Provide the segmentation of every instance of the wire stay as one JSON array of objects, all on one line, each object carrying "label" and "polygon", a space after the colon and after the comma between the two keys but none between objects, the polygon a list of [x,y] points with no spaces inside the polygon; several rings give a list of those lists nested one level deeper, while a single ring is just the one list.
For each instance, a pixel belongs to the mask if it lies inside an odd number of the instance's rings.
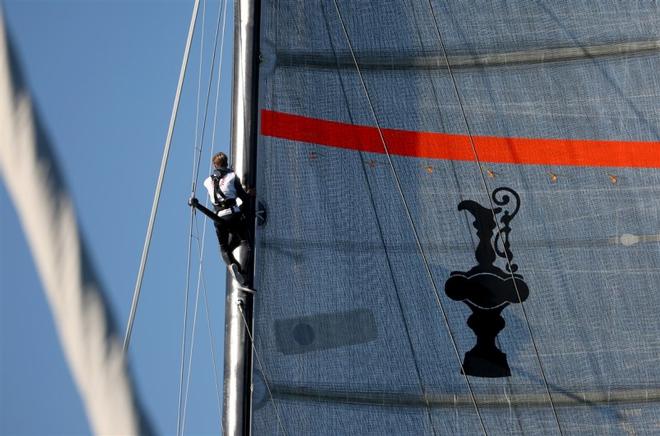
[{"label": "wire stay", "polygon": [[123,344],[123,350],[125,355],[129,347],[134,321],[136,314],[146,265],[161,193],[165,173],[169,157],[170,148],[177,117],[180,102],[181,92],[184,84],[189,56],[199,8],[199,0],[195,0],[182,61],[177,87],[169,124],[168,131],[164,147],[159,173],[143,249],[137,278],[133,296]]}]

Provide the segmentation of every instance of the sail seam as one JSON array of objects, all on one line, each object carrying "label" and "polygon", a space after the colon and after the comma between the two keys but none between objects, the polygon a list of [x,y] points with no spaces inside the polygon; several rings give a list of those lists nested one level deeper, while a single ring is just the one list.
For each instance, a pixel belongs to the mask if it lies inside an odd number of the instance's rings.
[{"label": "sail seam", "polygon": [[[322,402],[335,402],[350,404],[360,404],[379,405],[385,407],[396,405],[412,407],[425,407],[428,402],[433,408],[454,407],[468,407],[472,406],[470,398],[466,396],[457,396],[456,394],[432,395],[423,398],[403,392],[361,392],[338,390],[325,390],[308,387],[292,387],[272,383],[271,388],[275,397],[293,399],[316,400]],[[558,393],[556,402],[557,406],[566,407],[581,405],[596,405],[650,403],[660,403],[660,388],[641,388],[629,390],[609,390],[602,392],[578,391],[571,392],[567,391]],[[488,408],[504,408],[512,405],[536,407],[547,403],[545,392],[541,395],[532,393],[519,393],[517,394],[503,395],[485,394],[480,397],[480,406]]]},{"label": "sail seam", "polygon": [[[566,62],[607,57],[637,56],[652,54],[660,51],[660,40],[646,40],[608,44],[601,44],[578,47],[556,47],[519,51],[476,54],[465,54],[447,55],[449,68],[442,53],[423,52],[394,56],[385,52],[374,51],[358,53],[364,70],[430,70],[465,69]],[[284,68],[308,68],[327,69],[340,68],[347,69],[353,67],[349,53],[339,53],[335,61],[330,53],[313,53],[297,50],[281,50],[276,53],[276,66]]]}]

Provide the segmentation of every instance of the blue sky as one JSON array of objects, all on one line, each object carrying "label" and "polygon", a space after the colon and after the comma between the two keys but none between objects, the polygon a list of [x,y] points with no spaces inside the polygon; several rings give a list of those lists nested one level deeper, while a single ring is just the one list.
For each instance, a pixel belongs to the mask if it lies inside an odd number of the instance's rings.
[{"label": "blue sky", "polygon": [[[181,61],[193,0],[4,0],[5,19],[42,121],[49,133],[78,211],[79,222],[121,331],[125,328]],[[0,184],[0,434],[88,434],[89,426],[63,356],[41,286],[17,218],[4,186]],[[176,130],[130,350],[130,361],[140,397],[158,433],[171,435],[176,429],[179,366],[186,272],[186,252],[189,234],[187,201],[191,184],[200,45],[196,38]],[[204,310],[200,304],[186,430],[188,434],[220,433],[218,407],[211,363],[209,335]],[[224,338],[224,297],[225,269],[218,256],[215,234],[207,228],[204,269],[219,371],[222,378],[222,350]],[[216,150],[228,150],[233,15],[230,8],[228,15]],[[211,43],[220,0],[207,0],[202,96],[207,85]],[[205,175],[209,154],[210,128],[206,136],[200,178]],[[201,36],[201,15],[197,33]],[[192,292],[196,281],[193,273]]]}]

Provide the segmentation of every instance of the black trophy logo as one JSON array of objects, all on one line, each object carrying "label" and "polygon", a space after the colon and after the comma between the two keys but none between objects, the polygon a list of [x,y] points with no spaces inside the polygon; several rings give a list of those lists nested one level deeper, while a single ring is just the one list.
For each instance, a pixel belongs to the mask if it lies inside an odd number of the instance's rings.
[{"label": "black trophy logo", "polygon": [[[527,299],[529,290],[521,275],[516,273],[518,267],[512,261],[513,256],[509,243],[510,223],[520,208],[520,197],[513,189],[501,187],[494,190],[491,196],[495,205],[508,207],[485,208],[473,200],[462,201],[458,206],[458,211],[467,210],[475,217],[473,224],[477,231],[479,243],[475,253],[477,264],[467,272],[453,271],[445,284],[445,292],[451,299],[464,302],[473,311],[466,324],[476,333],[477,344],[465,354],[462,371],[468,375],[483,377],[506,377],[511,375],[505,353],[497,348],[495,338],[505,326],[505,321],[500,315],[503,309],[513,303],[521,303]],[[499,258],[506,261],[506,272],[493,263]],[[499,230],[495,219],[500,221]],[[510,202],[512,195],[515,202]],[[498,230],[496,234],[493,240],[493,233]]]}]

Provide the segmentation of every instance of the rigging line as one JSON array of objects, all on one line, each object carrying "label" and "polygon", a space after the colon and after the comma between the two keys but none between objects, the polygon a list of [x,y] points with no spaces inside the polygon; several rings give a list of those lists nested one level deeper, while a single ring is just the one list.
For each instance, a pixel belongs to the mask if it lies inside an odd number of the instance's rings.
[{"label": "rigging line", "polygon": [[[414,19],[418,37],[422,46],[422,50],[424,50],[424,40],[421,33],[421,28],[415,12],[415,8],[413,4],[413,0],[410,0],[410,6],[413,12]],[[441,105],[440,99],[431,72],[427,70],[427,76],[431,85],[431,86],[435,100],[439,109]],[[456,169],[456,162],[450,161],[453,172],[453,177],[461,200],[463,200],[464,196],[460,191],[460,183]],[[514,405],[510,404],[509,409],[515,414],[518,427],[520,434],[525,434],[520,418]],[[472,249],[476,250],[477,245],[473,232],[469,231],[470,238],[472,242]],[[471,228],[470,220],[467,214],[463,214],[467,229],[470,230]],[[506,378],[506,383],[511,392],[513,392],[513,385],[509,377]],[[440,122],[442,125],[442,117],[440,113],[438,113]],[[496,341],[499,348],[499,339],[496,337]]]},{"label": "rigging line", "polygon": [[204,0],[202,8],[202,19],[200,39],[199,61],[198,72],[198,76],[195,109],[195,125],[194,130],[195,134],[194,138],[193,159],[194,162],[196,155],[196,151],[199,147],[199,124],[200,102],[202,77],[203,63],[204,58],[203,54],[204,50],[204,43],[206,10],[207,0]]},{"label": "rigging line", "polygon": [[204,298],[205,311],[206,315],[208,332],[209,334],[212,363],[218,408],[218,413],[221,431],[221,434],[224,435],[224,428],[222,420],[222,405],[220,395],[220,390],[218,373],[216,361],[215,342],[215,337],[211,325],[211,320],[209,308],[207,288],[204,276],[202,279],[202,286]]},{"label": "rigging line", "polygon": [[[185,406],[188,394],[188,384],[185,388],[185,401],[183,398],[185,363],[185,355],[187,347],[188,323],[188,301],[190,289],[190,274],[193,231],[193,226],[195,213],[193,212],[190,217],[189,236],[187,252],[188,254],[185,284],[184,308],[180,360],[180,369],[178,391],[177,428],[177,435],[183,434],[184,430],[185,412]],[[193,160],[193,171],[196,150],[200,148],[199,139],[199,118],[200,106],[201,84],[203,65],[203,54],[205,35],[205,31],[206,11],[207,1],[204,0],[202,6],[202,20],[200,38],[200,46],[198,72],[198,80],[196,98],[196,106],[194,135]],[[194,347],[194,336],[195,322],[193,322],[193,330],[191,333],[191,361],[192,359],[192,351]],[[198,292],[197,292],[194,318],[196,322],[197,310]],[[188,375],[190,372],[190,365],[188,368]]]},{"label": "rigging line", "polygon": [[383,248],[399,308],[402,317],[404,329],[408,338],[408,342],[418,380],[424,401],[425,401],[427,415],[432,433],[436,436],[436,433],[432,418],[431,407],[423,381],[419,365],[413,344],[412,335],[405,314],[403,303],[395,277],[391,258],[386,246],[384,233],[377,210],[367,171],[363,152],[359,152],[361,162],[361,166],[369,191],[369,196],[381,240],[383,244]]},{"label": "rigging line", "polygon": [[[212,330],[208,300],[206,281],[203,272],[203,264],[205,241],[205,237],[207,226],[207,221],[205,220],[203,225],[202,240],[202,245],[200,255],[200,273],[202,277],[202,283],[209,336],[211,344],[211,354],[214,373],[214,379],[218,404],[220,423],[222,434],[224,434],[224,429],[222,420],[222,416],[220,392],[219,380],[216,361],[215,344],[215,337]],[[222,4],[222,25],[218,74],[218,78],[216,84],[216,92],[214,106],[214,111],[211,140],[211,156],[213,156],[215,149],[215,143],[219,103],[220,87],[222,80],[224,44],[225,43],[226,19],[228,7],[228,0],[224,0]],[[209,199],[207,196],[205,203],[208,207]],[[208,165],[210,170],[212,165]]]},{"label": "rigging line", "polygon": [[182,337],[181,343],[180,364],[179,386],[178,393],[177,427],[177,435],[182,434],[181,429],[182,399],[182,395],[184,371],[185,356],[187,332],[188,301],[191,263],[192,241],[193,237],[192,232],[195,213],[195,209],[190,207],[190,214],[189,235],[187,249],[187,257],[186,278],[184,302],[184,313]]},{"label": "rigging line", "polygon": [[[222,417],[220,395],[220,390],[219,386],[215,353],[215,338],[212,332],[208,305],[207,288],[203,271],[203,264],[205,249],[206,220],[204,221],[201,242],[199,237],[196,238],[198,243],[199,250],[198,251],[199,262],[198,273],[198,280],[196,288],[195,317],[193,321],[191,350],[190,355],[188,369],[188,380],[186,386],[186,391],[183,409],[183,415],[182,434],[185,423],[187,409],[188,393],[188,389],[190,385],[191,370],[192,364],[192,354],[194,345],[195,331],[195,320],[197,315],[198,299],[200,288],[200,283],[204,294],[204,299],[211,350],[211,355],[214,377],[214,381],[216,389],[216,395],[218,403],[221,430],[224,435],[224,430],[222,422]],[[197,225],[197,221],[195,221],[196,234],[198,235]],[[205,204],[208,208],[208,197]],[[212,147],[211,152],[214,152]]]},{"label": "rigging line", "polygon": [[187,408],[192,370],[192,362],[194,351],[196,332],[196,324],[199,306],[199,299],[200,289],[198,286],[195,298],[195,303],[193,315],[193,320],[191,329],[191,333],[189,357],[187,367],[187,371],[185,389],[185,393],[183,399],[183,405],[181,421],[181,429],[180,434],[184,434],[187,412]]},{"label": "rigging line", "polygon": [[[408,220],[410,222],[416,244],[421,255],[424,265],[432,286],[436,301],[441,312],[457,359],[462,369],[462,363],[456,342],[449,323],[448,317],[440,299],[437,286],[424,251],[411,213],[404,195],[400,180],[394,166],[373,105],[361,71],[358,64],[345,24],[337,3],[337,0],[333,0],[348,46],[370,109],[372,114],[391,169],[392,171],[397,189],[401,197]],[[484,421],[476,401],[472,387],[467,375],[462,371],[469,390],[471,399],[479,420],[480,425],[484,435],[488,434],[485,427]]]},{"label": "rigging line", "polygon": [[175,96],[161,162],[157,184],[155,192],[143,249],[137,278],[133,296],[123,344],[123,351],[125,355],[128,350],[138,303],[151,240],[166,168],[167,166],[173,133],[176,122],[180,101],[181,93],[185,79],[190,50],[197,18],[200,0],[195,0],[194,4],[185,47]]},{"label": "rigging line", "polygon": [[[187,412],[187,408],[192,371],[192,362],[194,351],[196,332],[196,323],[198,314],[200,290],[201,286],[204,244],[204,239],[202,236],[201,244],[199,238],[197,239],[198,253],[200,260],[198,268],[197,281],[195,296],[194,312],[191,333],[190,347],[185,388],[185,393],[183,403],[181,426],[181,434],[184,434]],[[194,224],[197,236],[199,233],[197,227],[197,222],[195,219]],[[204,231],[207,229],[204,226]]]},{"label": "rigging line", "polygon": [[[182,433],[185,427],[185,422],[187,414],[188,394],[190,384],[196,320],[198,308],[198,301],[201,281],[203,280],[203,266],[207,224],[206,219],[204,221],[200,246],[198,237],[199,254],[198,279],[196,289],[195,314],[193,321],[192,340],[189,361],[186,389],[183,406],[183,410]],[[227,0],[224,0],[218,10],[218,26],[220,23],[220,16],[222,16],[222,24],[220,52],[214,109],[214,113],[212,130],[211,155],[214,153],[217,122],[218,106],[223,63],[223,54],[225,35],[227,7]],[[214,375],[218,405],[220,407],[219,389],[214,347],[208,314],[208,301],[206,297],[206,287],[204,283],[203,287],[205,295],[205,305],[207,316],[207,321],[211,342],[211,355],[214,371]],[[209,86],[207,93],[207,101],[205,109],[205,119],[204,126],[202,130],[202,141],[206,124],[206,119],[208,112],[208,96],[210,93],[213,76],[213,70],[211,70]],[[216,28],[216,49],[217,47],[217,41],[218,31]],[[202,151],[201,146],[198,153],[201,158]],[[220,419],[221,429],[224,432],[222,421]],[[206,199],[206,205],[208,208],[208,196]],[[196,234],[200,234],[197,229]]]},{"label": "rigging line", "polygon": [[[197,238],[199,250],[199,260],[198,281],[196,293],[198,296],[201,282],[201,288],[204,294],[204,302],[207,321],[207,326],[209,335],[211,356],[218,409],[220,421],[221,434],[224,434],[224,427],[222,421],[222,416],[219,381],[216,359],[215,344],[215,337],[212,331],[208,299],[206,282],[203,270],[203,261],[205,250],[205,245],[206,221],[204,221],[203,229],[202,233],[201,244],[199,243],[200,239]],[[184,417],[183,426],[185,425],[187,398],[188,400],[188,391],[186,391],[186,401],[183,409]],[[195,321],[193,321],[193,337],[192,342],[194,346]],[[190,371],[191,363],[189,363],[188,369]],[[191,348],[191,355],[190,359],[192,359],[192,345]],[[208,206],[208,197],[205,204]],[[196,312],[197,310],[197,300],[196,302]],[[190,379],[190,373],[189,371],[188,376]],[[197,221],[194,222],[197,226]],[[188,381],[187,388],[190,382]]]},{"label": "rigging line", "polygon": [[[193,234],[193,226],[195,213],[193,209],[191,214],[189,239],[188,244],[188,256],[186,282],[186,291],[184,309],[184,336],[182,344],[179,397],[179,408],[177,416],[177,434],[183,434],[188,393],[189,384],[186,385],[185,399],[182,398],[183,380],[185,357],[187,326],[187,313],[190,275],[190,257]],[[203,121],[199,148],[197,150],[197,159],[193,158],[193,172],[191,185],[192,196],[195,196],[198,175],[200,165],[209,110],[209,104],[215,68],[215,61],[217,53],[218,41],[218,36],[220,31],[221,17],[225,16],[226,8],[219,8],[216,27],[214,37],[214,45],[208,84],[205,100]],[[198,307],[199,287],[199,277],[196,292],[196,305],[193,323],[193,329],[196,321]],[[191,346],[190,363],[192,360],[192,354],[194,345],[194,341]],[[190,367],[188,367],[188,384],[190,379]],[[191,340],[194,340],[194,330],[191,333]],[[222,59],[220,59],[220,68],[222,64]],[[204,35],[200,36],[203,42]],[[202,260],[200,258],[200,269]]]},{"label": "rigging line", "polygon": [[[216,131],[218,112],[218,106],[220,90],[220,86],[222,77],[223,55],[224,49],[225,35],[226,21],[227,9],[227,5],[228,1],[224,0],[223,5],[223,19],[221,36],[220,51],[220,59],[219,64],[218,79],[216,85],[216,93],[214,105],[214,114],[212,130],[211,143],[211,149],[214,150],[215,148],[215,141]],[[213,155],[213,150],[211,154]]]},{"label": "rigging line", "polygon": [[[218,413],[221,431],[224,436],[224,426],[222,420],[222,404],[220,396],[220,390],[215,348],[215,336],[212,330],[208,299],[208,293],[203,271],[203,259],[204,259],[207,224],[206,219],[203,224],[202,239],[199,256],[199,270],[198,274],[202,281],[202,287],[204,298],[204,303],[207,322],[207,327],[209,335],[211,356],[218,409]],[[227,0],[223,1],[223,17],[221,49],[219,72],[216,89],[216,94],[214,106],[214,119],[212,128],[211,151],[211,155],[214,155],[215,145],[215,139],[217,123],[218,106],[221,80],[222,76],[222,55],[224,43],[227,6]],[[207,196],[205,204],[208,207],[209,200]]]},{"label": "rigging line", "polygon": [[[191,373],[191,368],[194,345],[196,321],[198,311],[199,291],[199,284],[197,288],[195,300],[195,309],[191,334],[190,356],[185,385],[184,384],[185,358],[188,329],[188,302],[190,290],[192,241],[193,237],[193,228],[195,220],[195,213],[194,210],[190,217],[189,227],[188,256],[186,272],[186,279],[184,303],[184,310],[180,364],[177,419],[177,435],[183,434],[185,426],[185,419]],[[200,36],[200,53],[198,81],[195,126],[195,141],[193,151],[193,158],[192,179],[191,184],[194,188],[196,182],[195,173],[195,155],[198,151],[201,156],[203,141],[203,133],[200,141],[199,128],[199,106],[201,90],[201,80],[203,65],[203,51],[205,36],[206,0],[204,0],[202,15],[202,28]],[[212,71],[208,80],[212,82]],[[183,394],[184,386],[185,386],[185,394]]]},{"label": "rigging line", "polygon": [[[498,234],[501,234],[501,227],[495,216],[493,201],[490,195],[487,181],[480,162],[469,123],[465,111],[463,102],[459,92],[456,80],[448,60],[447,53],[434,9],[430,0],[428,0],[430,11],[438,37],[452,83],[454,92],[456,96],[466,128],[469,138],[471,146],[483,185],[485,189],[493,218],[497,226]],[[552,396],[539,352],[531,327],[528,316],[515,281],[513,279],[513,283],[526,323],[526,324],[535,353],[553,413],[560,435],[564,434],[559,420],[558,415]],[[509,256],[505,249],[505,255],[509,271],[514,279],[514,274]]]},{"label": "rigging line", "polygon": [[[205,136],[209,110],[209,105],[215,67],[215,62],[217,54],[218,42],[218,37],[220,32],[221,22],[221,18],[223,15],[219,8],[214,38],[214,45],[211,63],[211,69],[209,75],[209,80],[206,94],[205,103],[204,116],[202,125],[201,138],[200,142],[201,146],[199,150],[197,159],[193,167],[194,177],[192,182],[191,193],[193,197],[196,193],[197,181]],[[219,61],[220,69],[222,65],[222,58]],[[223,33],[223,42],[224,40],[224,31]]]},{"label": "rigging line", "polygon": [[[196,289],[195,309],[191,335],[191,346],[188,365],[186,388],[183,405],[183,415],[181,427],[181,433],[183,434],[187,412],[187,406],[191,375],[192,361],[193,352],[195,337],[195,330],[198,307],[198,303],[200,288],[203,289],[204,295],[205,307],[207,319],[207,326],[209,330],[209,336],[211,343],[211,354],[214,373],[214,378],[216,389],[216,393],[219,409],[221,404],[219,393],[220,389],[218,383],[217,369],[216,365],[214,343],[215,340],[211,330],[206,287],[203,271],[203,264],[205,249],[206,220],[204,221],[202,234],[202,238],[195,237],[199,246],[198,255],[199,260],[198,271],[198,279]],[[196,230],[195,235],[199,235],[197,220],[193,222]],[[221,420],[221,429],[224,434],[223,424]],[[205,204],[208,208],[208,197]],[[223,415],[220,410],[220,417]],[[214,151],[212,147],[211,153]],[[191,233],[191,239],[193,238]]]},{"label": "rigging line", "polygon": [[[199,297],[199,286],[195,294],[195,311],[193,319],[193,326],[191,334],[190,357],[185,385],[183,379],[186,343],[188,331],[188,319],[187,312],[188,302],[187,297],[190,290],[187,279],[185,291],[186,295],[183,324],[183,332],[181,350],[181,357],[177,419],[177,434],[183,434],[185,426],[186,412],[186,408],[188,401],[188,392],[190,385],[190,374],[192,362],[192,354],[195,344],[195,325],[197,317],[197,304]],[[200,97],[202,93],[202,74],[204,62],[204,43],[206,32],[206,0],[202,4],[202,26],[199,38],[199,65],[197,71],[197,90],[195,104],[195,140],[193,148],[192,162],[193,162],[191,187],[195,183],[194,174],[195,169],[194,164],[197,154],[197,150],[201,149],[199,142],[199,125]],[[192,229],[192,223],[191,221],[190,237],[193,238]],[[185,386],[185,396],[181,393],[183,386]]]},{"label": "rigging line", "polygon": [[[399,309],[401,313],[404,329],[408,339],[408,343],[422,395],[426,403],[426,410],[431,430],[435,436],[435,430],[432,419],[431,409],[424,386],[418,361],[413,344],[412,336],[404,310],[402,300],[393,270],[393,262],[387,249],[384,234],[383,227],[379,218],[371,185],[366,168],[366,164],[363,151],[359,153],[362,171],[368,190],[370,202],[382,244],[391,279]],[[350,103],[346,91],[346,86],[341,72],[338,68],[338,78],[341,85],[342,93],[347,106],[350,121],[353,122],[353,117],[350,108]],[[330,35],[330,26],[325,6],[323,8],[324,22],[326,26],[326,30]],[[333,52],[336,54],[335,44],[330,41]]]},{"label": "rigging line", "polygon": [[268,378],[258,352],[257,351],[251,331],[249,327],[244,313],[243,302],[239,300],[238,304],[238,308],[240,313],[247,333],[250,340],[251,347],[254,354],[258,363],[262,374],[264,379],[264,384],[265,384],[269,394],[270,400],[273,406],[276,416],[277,421],[283,432],[287,436],[288,434],[283,424],[276,404],[273,395],[271,388],[268,381]]},{"label": "rigging line", "polygon": [[[207,320],[207,325],[211,346],[211,355],[218,406],[220,426],[222,434],[224,434],[224,429],[222,418],[219,380],[216,361],[215,344],[215,337],[212,331],[206,283],[203,272],[203,261],[206,236],[207,222],[205,219],[203,226],[202,239],[202,244],[200,254],[200,268],[199,273],[202,279],[202,285],[204,296],[205,309]],[[214,154],[218,112],[219,103],[220,87],[222,79],[223,63],[223,58],[228,0],[224,0],[222,4],[222,17],[223,15],[221,36],[219,66],[218,69],[218,78],[216,84],[216,92],[214,106],[214,111],[211,140],[211,157]],[[208,206],[209,200],[207,196],[205,204]],[[210,170],[212,165],[208,165]]]}]

